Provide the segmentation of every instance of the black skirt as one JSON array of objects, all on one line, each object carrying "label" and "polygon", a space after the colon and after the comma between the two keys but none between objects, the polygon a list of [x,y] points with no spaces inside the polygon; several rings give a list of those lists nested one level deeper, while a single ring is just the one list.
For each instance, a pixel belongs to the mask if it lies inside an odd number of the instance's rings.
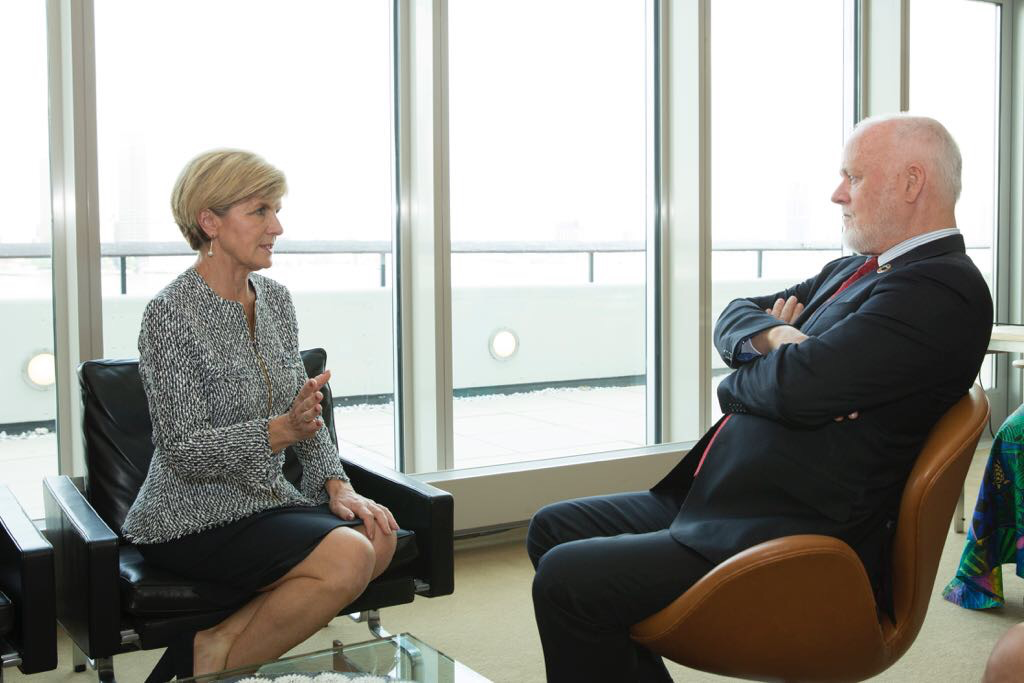
[{"label": "black skirt", "polygon": [[231,606],[245,602],[260,590],[277,580],[306,558],[328,533],[337,527],[362,525],[362,520],[345,521],[333,514],[326,503],[315,507],[290,506],[266,510],[231,523],[166,542],[136,545],[147,562],[193,581],[200,596],[218,606]]}]

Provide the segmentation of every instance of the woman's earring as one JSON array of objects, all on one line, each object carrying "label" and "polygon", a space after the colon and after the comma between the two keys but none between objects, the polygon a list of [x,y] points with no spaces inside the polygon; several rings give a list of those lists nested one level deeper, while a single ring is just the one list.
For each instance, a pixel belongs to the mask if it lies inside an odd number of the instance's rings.
[{"label": "woman's earring", "polygon": [[209,243],[207,255],[207,257],[212,257],[213,255],[213,250],[212,246],[213,244],[213,240],[211,239]]}]

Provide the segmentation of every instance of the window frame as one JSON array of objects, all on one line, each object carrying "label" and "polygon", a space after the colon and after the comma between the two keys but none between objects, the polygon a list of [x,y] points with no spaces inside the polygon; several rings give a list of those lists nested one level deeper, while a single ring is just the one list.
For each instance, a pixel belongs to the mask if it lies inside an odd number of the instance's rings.
[{"label": "window frame", "polygon": [[[395,442],[401,468],[418,478],[459,494],[456,527],[461,531],[517,525],[544,503],[574,495],[648,487],[694,444],[683,437],[699,434],[710,422],[710,312],[709,61],[708,38],[710,0],[648,0],[648,234],[646,311],[649,447],[465,470],[452,470],[452,367],[447,94],[447,0],[392,0],[394,219]],[[83,473],[77,365],[102,354],[93,13],[94,0],[47,0],[53,226],[55,339],[57,360],[59,469],[64,475]],[[1018,0],[982,0],[1002,6],[1000,153],[996,277],[997,317],[1014,322],[1024,322],[1024,263],[1010,257],[1024,249],[1024,144],[1024,47],[1016,38],[1024,34],[1024,4]],[[851,24],[850,68],[854,70],[848,107],[851,117],[907,107],[908,0],[844,0]],[[1024,387],[1003,359],[997,366],[1004,394],[993,393],[993,414],[1020,403]]]}]

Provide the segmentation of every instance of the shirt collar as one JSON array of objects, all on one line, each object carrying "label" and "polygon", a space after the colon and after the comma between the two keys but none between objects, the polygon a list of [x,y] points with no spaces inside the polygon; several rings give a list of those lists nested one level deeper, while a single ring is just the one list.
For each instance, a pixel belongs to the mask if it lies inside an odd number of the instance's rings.
[{"label": "shirt collar", "polygon": [[947,237],[960,234],[959,228],[953,228],[941,229],[921,234],[908,239],[893,246],[878,256],[878,264],[880,266],[892,261],[896,258],[922,245]]}]

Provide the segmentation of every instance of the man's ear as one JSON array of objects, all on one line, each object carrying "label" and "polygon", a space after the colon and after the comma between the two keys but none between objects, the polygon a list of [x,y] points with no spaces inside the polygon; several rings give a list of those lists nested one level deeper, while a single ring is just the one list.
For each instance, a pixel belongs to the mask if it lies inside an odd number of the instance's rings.
[{"label": "man's ear", "polygon": [[219,225],[218,217],[213,211],[207,208],[200,211],[197,217],[197,221],[207,238],[211,240],[216,238]]},{"label": "man's ear", "polygon": [[904,194],[904,198],[907,203],[912,203],[916,201],[924,187],[926,176],[923,166],[917,163],[913,163],[905,168],[906,178],[906,182]]}]

